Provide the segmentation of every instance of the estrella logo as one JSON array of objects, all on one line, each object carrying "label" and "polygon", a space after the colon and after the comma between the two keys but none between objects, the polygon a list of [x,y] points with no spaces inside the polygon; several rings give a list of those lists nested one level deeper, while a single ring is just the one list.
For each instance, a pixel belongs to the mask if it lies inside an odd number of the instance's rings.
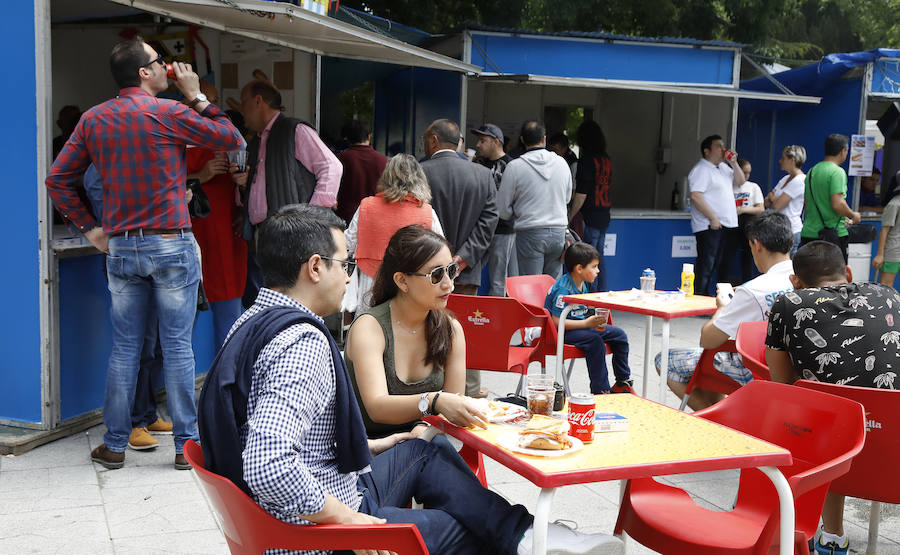
[{"label": "estrella logo", "polygon": [[491,320],[483,315],[483,312],[476,309],[473,313],[473,315],[468,316],[467,319],[469,321],[474,325],[479,326],[490,324]]},{"label": "estrella logo", "polygon": [[882,423],[874,419],[870,419],[869,417],[871,413],[869,412],[865,412],[866,419],[865,422],[865,426],[866,432],[870,432],[871,430],[878,429],[882,429]]}]

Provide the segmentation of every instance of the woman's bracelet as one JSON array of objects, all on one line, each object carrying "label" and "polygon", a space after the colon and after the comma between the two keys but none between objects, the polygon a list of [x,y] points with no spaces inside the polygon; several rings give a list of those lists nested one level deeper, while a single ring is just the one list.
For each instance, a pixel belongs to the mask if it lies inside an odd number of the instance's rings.
[{"label": "woman's bracelet", "polygon": [[436,408],[436,402],[438,398],[442,392],[438,390],[438,393],[437,391],[432,399],[431,404],[429,411],[431,415],[437,415]]}]

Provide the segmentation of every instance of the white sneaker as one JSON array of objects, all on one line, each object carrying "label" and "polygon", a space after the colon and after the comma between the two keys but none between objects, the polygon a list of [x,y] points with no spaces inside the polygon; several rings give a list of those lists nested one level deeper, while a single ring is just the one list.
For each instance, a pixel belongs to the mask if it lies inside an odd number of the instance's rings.
[{"label": "white sneaker", "polygon": [[535,340],[541,336],[542,327],[527,327],[524,329],[523,342],[526,346],[531,346]]},{"label": "white sneaker", "polygon": [[[579,554],[605,554],[616,555],[624,553],[624,543],[615,536],[604,534],[587,534],[578,532],[555,522],[549,524],[547,542],[547,555]],[[518,555],[531,555],[533,542],[533,527],[530,527],[525,533],[517,548]]]}]

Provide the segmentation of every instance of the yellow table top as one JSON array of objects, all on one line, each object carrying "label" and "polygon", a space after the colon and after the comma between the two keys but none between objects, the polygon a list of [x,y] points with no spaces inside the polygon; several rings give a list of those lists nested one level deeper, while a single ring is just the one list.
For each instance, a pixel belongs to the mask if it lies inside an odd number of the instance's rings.
[{"label": "yellow table top", "polygon": [[556,458],[538,457],[515,453],[497,445],[498,438],[507,433],[520,431],[522,427],[506,424],[491,424],[486,430],[458,428],[440,418],[430,417],[429,420],[443,428],[447,432],[522,475],[541,487],[551,487],[579,483],[682,473],[772,465],[777,466],[791,463],[790,453],[785,449],[742,433],[633,395],[618,394],[597,396],[596,412],[614,412],[629,418],[628,432],[595,433],[593,442],[585,445],[584,449],[571,455]]},{"label": "yellow table top", "polygon": [[638,299],[633,299],[631,291],[612,291],[604,292],[563,296],[563,301],[570,304],[582,304],[587,306],[608,308],[617,310],[660,317],[666,319],[681,317],[705,315],[714,313],[716,309],[716,301],[714,297],[699,295],[690,296],[678,301],[670,302]]}]

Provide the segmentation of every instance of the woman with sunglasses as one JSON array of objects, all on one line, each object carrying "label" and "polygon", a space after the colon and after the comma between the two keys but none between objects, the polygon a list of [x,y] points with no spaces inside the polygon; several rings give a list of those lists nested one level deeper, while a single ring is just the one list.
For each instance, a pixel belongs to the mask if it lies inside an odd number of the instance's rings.
[{"label": "woman with sunglasses", "polygon": [[443,235],[439,220],[430,203],[431,192],[422,169],[414,157],[407,154],[397,154],[389,160],[377,184],[377,194],[363,199],[345,232],[349,251],[358,263],[357,269],[352,276],[342,306],[344,312],[361,314],[370,307],[370,292],[387,244],[393,234],[402,227],[417,224]]},{"label": "woman with sunglasses", "polygon": [[462,395],[465,385],[465,342],[461,326],[445,308],[459,269],[453,262],[449,244],[443,237],[420,226],[401,227],[390,239],[372,291],[373,308],[358,317],[351,326],[346,345],[346,360],[369,437],[381,437],[400,431],[411,431],[418,435],[425,429],[419,420],[424,415],[441,414],[458,426],[482,425],[485,418],[476,401]]}]

